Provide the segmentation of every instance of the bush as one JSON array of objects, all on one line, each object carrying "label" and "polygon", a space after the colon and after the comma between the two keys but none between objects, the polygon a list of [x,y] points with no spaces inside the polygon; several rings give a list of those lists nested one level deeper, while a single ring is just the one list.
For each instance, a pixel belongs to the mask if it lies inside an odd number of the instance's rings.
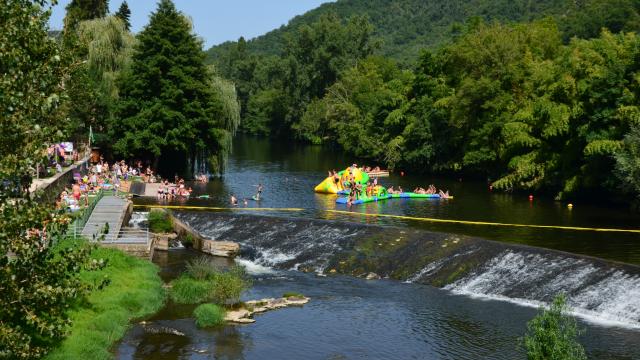
[{"label": "bush", "polygon": [[304,295],[301,294],[296,292],[286,292],[281,296],[284,298],[304,298]]},{"label": "bush", "polygon": [[200,327],[211,327],[219,325],[224,324],[225,310],[221,307],[217,305],[208,303],[200,305],[195,309],[193,314],[196,319],[196,324]]},{"label": "bush", "polygon": [[196,259],[188,262],[186,266],[186,274],[194,279],[201,280],[208,279],[221,272],[211,259],[205,256]]},{"label": "bush", "polygon": [[175,302],[181,304],[196,304],[205,302],[210,300],[213,284],[210,280],[198,280],[185,275],[183,275],[172,282],[171,293],[171,299]]},{"label": "bush", "polygon": [[243,292],[251,286],[251,280],[245,271],[244,267],[235,265],[225,272],[220,272],[214,275],[214,284],[211,298],[215,303],[227,305],[236,303],[240,301],[240,297]]},{"label": "bush", "polygon": [[527,331],[524,342],[528,360],[579,360],[586,359],[585,351],[576,339],[579,334],[575,320],[566,314],[566,307],[564,295],[559,295],[554,300],[550,308],[545,309],[527,324]]},{"label": "bush", "polygon": [[192,261],[188,264],[186,272],[179,278],[172,282],[171,297],[174,302],[182,304],[196,304],[211,301],[217,304],[224,305],[230,305],[239,302],[241,294],[251,285],[251,280],[242,266],[234,266],[224,271],[217,268],[208,260],[203,258]]},{"label": "bush", "polygon": [[183,246],[187,248],[188,248],[192,247],[194,242],[194,238],[192,234],[189,233],[188,232],[182,241]]},{"label": "bush", "polygon": [[150,231],[154,233],[168,233],[173,231],[173,225],[168,213],[164,211],[160,210],[152,210],[148,215],[148,219],[149,227]]}]

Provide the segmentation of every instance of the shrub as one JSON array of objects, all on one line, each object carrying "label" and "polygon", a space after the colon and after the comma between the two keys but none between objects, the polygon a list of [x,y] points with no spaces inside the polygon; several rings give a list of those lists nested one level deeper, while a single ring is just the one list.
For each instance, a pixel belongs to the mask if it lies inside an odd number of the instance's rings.
[{"label": "shrub", "polygon": [[186,266],[186,274],[194,279],[203,280],[211,278],[221,272],[211,259],[205,256],[203,256],[188,262]]},{"label": "shrub", "polygon": [[210,299],[219,304],[234,304],[239,302],[241,294],[251,286],[251,280],[245,271],[244,267],[236,265],[224,272],[220,272],[214,275],[214,282],[213,291]]},{"label": "shrub", "polygon": [[195,309],[193,314],[196,320],[196,324],[200,327],[211,327],[219,325],[224,324],[225,310],[221,307],[217,305],[208,303],[200,305]]},{"label": "shrub", "polygon": [[251,280],[242,266],[234,266],[225,271],[216,268],[210,261],[205,258],[196,260],[189,263],[187,270],[181,277],[172,282],[171,297],[176,303],[185,304],[195,304],[210,301],[222,305],[228,305],[238,303],[241,295],[251,284]]},{"label": "shrub", "polygon": [[150,231],[154,233],[167,233],[173,231],[173,226],[170,218],[168,213],[164,211],[160,210],[152,210],[148,215],[148,219],[149,227]]},{"label": "shrub", "polygon": [[173,281],[170,294],[173,301],[180,304],[196,304],[208,301],[210,299],[210,295],[212,291],[213,283],[207,280],[197,280],[183,274],[181,277]]},{"label": "shrub", "polygon": [[565,296],[559,295],[554,300],[549,309],[542,309],[542,312],[532,319],[527,325],[527,331],[524,342],[528,360],[579,360],[586,359],[585,351],[576,339],[579,334],[575,320],[566,314]]},{"label": "shrub", "polygon": [[194,240],[193,235],[189,233],[188,232],[182,241],[183,246],[189,248],[193,246]]},{"label": "shrub", "polygon": [[284,298],[304,298],[304,295],[301,294],[296,292],[286,292],[281,296]]}]

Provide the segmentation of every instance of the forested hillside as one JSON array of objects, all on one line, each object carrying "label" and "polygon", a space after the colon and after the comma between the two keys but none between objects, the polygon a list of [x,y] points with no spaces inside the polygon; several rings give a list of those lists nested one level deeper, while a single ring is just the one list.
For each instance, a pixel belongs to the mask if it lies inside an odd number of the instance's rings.
[{"label": "forested hillside", "polygon": [[387,166],[422,172],[462,173],[488,179],[498,190],[524,189],[546,191],[564,199],[597,191],[610,194],[624,192],[640,194],[636,168],[640,163],[640,81],[639,0],[451,1],[420,1],[350,0],[328,4],[295,19],[288,26],[251,41],[240,40],[220,47],[213,61],[219,74],[235,81],[241,107],[242,131],[314,143],[334,143],[356,156]]},{"label": "forested hillside", "polygon": [[[488,22],[527,22],[547,16],[551,16],[557,19],[566,41],[570,36],[589,37],[597,36],[601,27],[612,28],[616,31],[635,28],[638,23],[637,11],[638,1],[617,0],[612,1],[563,0],[354,0],[339,0],[322,6],[294,18],[288,24],[247,42],[247,49],[250,53],[265,55],[281,55],[286,42],[285,38],[298,30],[301,26],[315,22],[323,15],[334,13],[344,19],[357,15],[366,15],[374,28],[374,37],[381,40],[379,54],[396,60],[409,66],[418,56],[422,48],[436,48],[460,35],[464,23],[473,17],[478,17]],[[208,49],[208,61],[214,62],[228,51],[236,42],[228,42]]]}]

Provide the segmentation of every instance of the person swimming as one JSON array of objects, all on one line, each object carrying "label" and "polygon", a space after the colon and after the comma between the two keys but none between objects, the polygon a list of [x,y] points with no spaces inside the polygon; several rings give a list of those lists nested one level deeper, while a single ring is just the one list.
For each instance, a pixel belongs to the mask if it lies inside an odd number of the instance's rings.
[{"label": "person swimming", "polygon": [[260,200],[261,194],[263,190],[263,186],[260,182],[258,185],[253,185],[257,187],[257,193],[255,197],[255,200]]},{"label": "person swimming", "polygon": [[238,201],[236,197],[235,197],[233,193],[232,195],[231,193],[230,200],[231,205],[237,206],[238,205]]}]

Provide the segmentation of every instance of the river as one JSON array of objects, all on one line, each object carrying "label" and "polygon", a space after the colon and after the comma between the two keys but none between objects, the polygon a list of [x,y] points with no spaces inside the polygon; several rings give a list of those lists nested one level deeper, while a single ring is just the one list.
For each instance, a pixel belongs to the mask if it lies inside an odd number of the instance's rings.
[{"label": "river", "polygon": [[[537,309],[504,296],[487,297],[424,285],[390,280],[370,281],[344,276],[323,277],[291,270],[284,251],[266,252],[239,259],[254,275],[254,287],[243,297],[247,299],[278,296],[287,291],[296,291],[311,297],[311,302],[303,307],[280,310],[256,316],[256,324],[205,330],[197,329],[191,316],[192,307],[170,304],[148,321],[184,332],[186,337],[145,333],[140,325],[134,326],[115,350],[119,359],[353,359],[524,359],[519,340]],[[414,220],[327,212],[326,210],[348,210],[334,204],[334,196],[313,194],[312,188],[323,179],[327,170],[346,166],[351,161],[342,154],[323,147],[293,145],[240,136],[236,140],[226,175],[207,184],[194,184],[194,195],[209,194],[211,198],[172,202],[200,206],[227,206],[229,194],[249,198],[258,182],[266,185],[263,200],[258,204],[251,201],[249,207],[272,208],[301,208],[301,211],[250,211],[257,214],[289,218],[308,218],[354,222],[469,235],[505,242],[538,246],[640,265],[639,234],[474,225],[444,224]],[[455,200],[392,200],[352,208],[351,212],[506,223],[630,229],[637,225],[640,217],[628,210],[576,203],[573,209],[548,199],[490,192],[485,184],[470,181],[395,174],[381,181],[408,189],[432,183],[451,191]],[[580,339],[592,359],[640,359],[640,332],[638,328],[640,281],[637,276],[624,274],[621,279],[610,280],[595,293],[591,290],[581,292],[604,298],[617,291],[616,304],[607,303],[604,313],[619,309],[630,321],[609,323],[601,318],[579,317],[579,325],[585,331]],[[199,255],[189,250],[177,249],[157,254],[154,261],[161,266],[166,281],[179,274],[187,260]],[[209,235],[220,226],[211,226],[213,214],[205,212],[191,215],[197,230]],[[515,269],[495,265],[480,276],[508,277]],[[290,242],[322,242],[323,234],[318,232]],[[535,263],[537,267],[553,267],[567,262],[546,260]],[[581,269],[576,276],[568,273],[564,288],[582,274]],[[138,199],[137,203],[157,203],[156,199]],[[536,282],[551,281],[542,274]],[[572,262],[566,271],[576,270]]]}]

